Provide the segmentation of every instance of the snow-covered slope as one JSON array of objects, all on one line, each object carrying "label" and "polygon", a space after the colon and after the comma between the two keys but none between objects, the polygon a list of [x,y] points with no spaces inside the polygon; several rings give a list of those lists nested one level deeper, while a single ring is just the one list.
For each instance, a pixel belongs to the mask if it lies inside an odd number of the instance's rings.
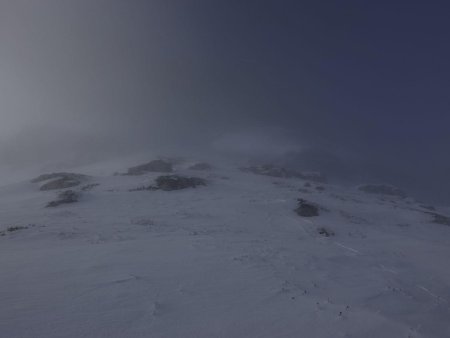
[{"label": "snow-covered slope", "polygon": [[[141,176],[115,176],[106,174],[90,177],[90,183],[100,184],[82,192],[80,202],[45,209],[46,203],[55,198],[55,191],[40,191],[37,185],[28,181],[0,187],[0,299],[0,337],[10,338],[143,337],[450,337],[450,226],[433,223],[428,210],[412,200],[368,194],[355,190],[325,184],[305,186],[306,181],[296,178],[283,179],[252,174],[223,164],[210,171],[200,172],[180,168],[176,173],[207,178],[208,186],[176,191],[129,191],[152,183],[159,174],[151,173]],[[319,217],[304,218],[294,212],[299,197],[316,204],[321,208]],[[323,227],[330,236],[318,232]]]}]

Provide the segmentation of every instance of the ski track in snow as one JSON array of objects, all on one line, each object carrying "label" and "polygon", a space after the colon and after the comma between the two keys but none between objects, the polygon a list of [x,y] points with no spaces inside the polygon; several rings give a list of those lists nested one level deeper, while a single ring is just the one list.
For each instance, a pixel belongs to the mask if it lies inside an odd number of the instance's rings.
[{"label": "ski track in snow", "polygon": [[[176,191],[128,191],[134,188],[150,184],[158,174],[131,176],[94,175],[91,180],[99,185],[83,193],[80,202],[53,208],[43,207],[56,196],[54,192],[40,192],[35,184],[23,182],[0,187],[0,229],[5,235],[0,237],[0,337],[10,338],[143,337],[450,337],[450,271],[447,260],[450,255],[450,227],[431,223],[426,214],[413,201],[382,198],[323,183],[324,191],[299,192],[306,181],[295,179],[284,179],[254,175],[223,165],[210,172],[190,172],[181,168],[178,173],[205,177],[209,183],[206,187]],[[319,217],[303,218],[294,213],[297,198],[303,198],[322,207]],[[325,237],[318,233],[320,226],[332,230],[335,236]],[[20,230],[8,232],[8,226],[24,226]]]}]

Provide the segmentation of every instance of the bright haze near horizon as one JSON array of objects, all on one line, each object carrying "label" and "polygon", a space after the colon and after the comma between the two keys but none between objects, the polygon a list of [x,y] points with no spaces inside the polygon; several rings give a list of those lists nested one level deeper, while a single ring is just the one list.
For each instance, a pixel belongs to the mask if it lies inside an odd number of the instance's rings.
[{"label": "bright haze near horizon", "polygon": [[411,192],[415,196],[440,203],[450,203],[450,158],[448,154],[450,142],[450,43],[449,5],[445,2],[403,1],[141,1],[46,0],[36,1],[0,0],[0,163],[13,168],[62,159],[87,158],[92,161],[150,148],[210,146],[251,155],[265,147],[269,157],[283,156],[285,152],[296,153],[291,164],[323,171],[331,177],[354,183],[361,180],[391,183]]}]

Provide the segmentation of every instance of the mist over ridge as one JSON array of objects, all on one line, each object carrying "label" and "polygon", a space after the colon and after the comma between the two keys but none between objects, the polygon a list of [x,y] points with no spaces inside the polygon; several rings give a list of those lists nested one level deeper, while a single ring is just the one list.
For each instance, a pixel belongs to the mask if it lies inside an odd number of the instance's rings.
[{"label": "mist over ridge", "polygon": [[42,161],[87,162],[152,149],[195,147],[261,158],[268,161],[290,155],[289,164],[323,171],[344,181],[383,181],[398,185],[420,197],[448,203],[450,160],[447,155],[450,138],[448,131],[450,105],[447,98],[450,50],[444,40],[449,27],[443,11],[413,3],[404,11],[402,6],[383,2],[376,4],[298,1],[274,2],[148,1],[7,1],[0,2],[0,161],[3,166],[27,166]]}]

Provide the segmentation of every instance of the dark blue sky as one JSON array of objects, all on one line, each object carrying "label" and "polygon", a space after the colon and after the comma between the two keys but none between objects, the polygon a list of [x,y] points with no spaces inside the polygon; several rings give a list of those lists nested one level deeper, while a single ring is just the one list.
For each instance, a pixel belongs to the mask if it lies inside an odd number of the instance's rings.
[{"label": "dark blue sky", "polygon": [[225,83],[218,81],[228,91],[247,89],[255,99],[248,104],[264,103],[262,117],[284,117],[289,122],[309,122],[315,127],[325,127],[330,133],[329,138],[346,139],[353,146],[356,139],[360,146],[392,142],[406,146],[413,139],[429,142],[446,140],[449,119],[450,103],[450,42],[450,22],[447,17],[450,6],[438,6],[428,2],[400,1],[309,1],[227,1],[218,6],[216,2],[191,8],[198,29],[207,64],[224,77]]},{"label": "dark blue sky", "polygon": [[450,4],[444,1],[350,1],[181,0],[177,1],[49,0],[38,1],[6,0],[0,3],[0,50],[2,134],[23,135],[31,129],[48,128],[71,129],[74,134],[87,131],[106,138],[113,136],[118,143],[166,142],[191,139],[212,141],[215,137],[237,130],[277,127],[300,143],[348,155],[345,160],[357,169],[358,175],[398,183],[424,195],[450,200],[450,162],[449,158],[450,130]]}]

